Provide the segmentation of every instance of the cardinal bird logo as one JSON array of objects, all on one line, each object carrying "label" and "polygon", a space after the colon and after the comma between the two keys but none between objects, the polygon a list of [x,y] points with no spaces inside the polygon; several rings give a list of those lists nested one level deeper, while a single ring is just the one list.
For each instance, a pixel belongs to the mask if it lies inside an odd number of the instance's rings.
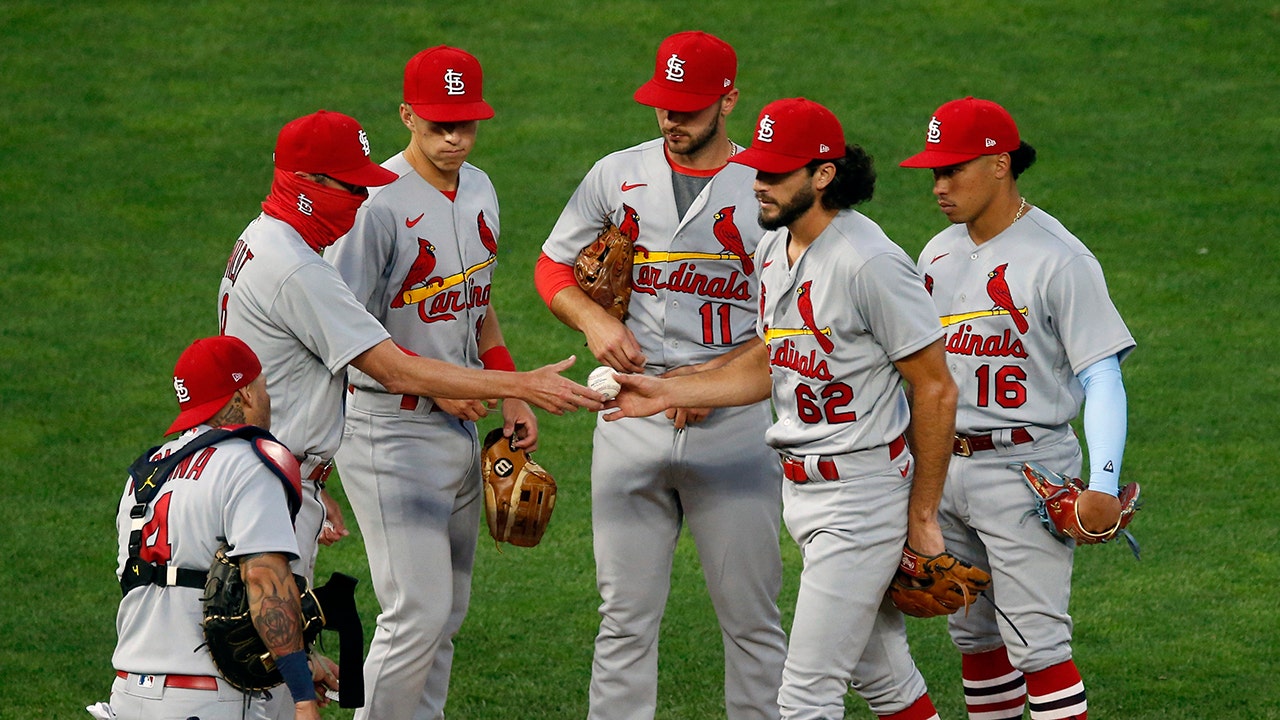
[{"label": "cardinal bird logo", "polygon": [[824,353],[830,354],[834,349],[834,342],[822,332],[815,321],[811,295],[812,291],[812,281],[807,281],[798,288],[796,304],[798,310],[805,325],[813,334]]},{"label": "cardinal bird logo", "polygon": [[[419,247],[418,255],[411,266],[397,294],[390,303],[390,307],[396,308],[405,306],[404,297],[407,292],[416,286],[423,283],[430,277],[436,266],[435,247],[426,239],[419,237],[417,240]],[[437,277],[431,278],[432,282],[442,282],[441,278]]]},{"label": "cardinal bird logo", "polygon": [[924,276],[924,286],[927,292],[932,295],[934,283],[932,276],[926,273]]},{"label": "cardinal bird logo", "polygon": [[718,242],[730,253],[740,258],[744,274],[749,275],[754,272],[754,264],[747,253],[739,230],[734,223],[734,216],[735,206],[729,206],[722,209],[714,215],[713,233]]},{"label": "cardinal bird logo", "polygon": [[477,217],[477,223],[479,236],[483,245],[488,251],[492,255],[496,256],[498,248],[496,237],[485,221],[484,213],[482,210]]},{"label": "cardinal bird logo", "polygon": [[1005,272],[1008,266],[1007,262],[998,266],[988,274],[987,292],[995,307],[1008,311],[1019,333],[1024,335],[1029,329],[1028,322],[1015,305],[1005,278]]},{"label": "cardinal bird logo", "polygon": [[636,210],[627,204],[622,204],[623,216],[622,221],[617,225],[620,232],[634,243],[638,238],[640,230],[639,222],[640,218]]}]

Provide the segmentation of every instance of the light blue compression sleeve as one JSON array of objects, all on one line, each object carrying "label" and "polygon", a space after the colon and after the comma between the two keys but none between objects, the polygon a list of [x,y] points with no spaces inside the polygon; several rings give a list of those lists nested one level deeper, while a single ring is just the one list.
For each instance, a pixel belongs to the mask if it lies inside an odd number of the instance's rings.
[{"label": "light blue compression sleeve", "polygon": [[1090,464],[1089,489],[1107,493],[1114,496],[1118,494],[1119,478],[1127,432],[1127,400],[1117,356],[1111,356],[1091,364],[1078,374],[1085,391],[1083,423]]}]

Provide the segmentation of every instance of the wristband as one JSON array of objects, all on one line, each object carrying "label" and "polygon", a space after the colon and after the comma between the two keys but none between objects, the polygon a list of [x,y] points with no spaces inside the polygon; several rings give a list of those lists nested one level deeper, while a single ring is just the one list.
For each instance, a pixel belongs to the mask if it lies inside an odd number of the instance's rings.
[{"label": "wristband", "polygon": [[516,366],[512,357],[507,347],[503,346],[495,346],[482,353],[479,358],[482,364],[485,369],[514,372],[516,371]]},{"label": "wristband", "polygon": [[309,666],[306,651],[299,650],[280,657],[276,658],[275,663],[283,678],[295,703],[311,701],[316,700],[315,690],[312,672]]}]

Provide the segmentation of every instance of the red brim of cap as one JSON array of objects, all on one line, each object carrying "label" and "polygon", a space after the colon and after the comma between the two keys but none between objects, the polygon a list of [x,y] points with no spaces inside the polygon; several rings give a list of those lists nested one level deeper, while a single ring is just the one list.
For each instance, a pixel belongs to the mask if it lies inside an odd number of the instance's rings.
[{"label": "red brim of cap", "polygon": [[910,168],[926,168],[930,169],[962,164],[980,156],[979,154],[967,153],[954,153],[931,150],[926,150],[911,157],[901,162],[899,167]]},{"label": "red brim of cap", "polygon": [[415,114],[424,119],[439,123],[486,120],[494,117],[495,113],[492,107],[486,102],[482,100],[473,102],[459,103],[409,103]]},{"label": "red brim of cap", "polygon": [[399,176],[394,172],[373,163],[369,162],[362,166],[351,170],[333,171],[324,173],[343,182],[362,187],[380,187],[395,181]]},{"label": "red brim of cap", "polygon": [[774,174],[790,173],[808,164],[813,159],[780,154],[761,150],[753,147],[738,153],[729,158],[730,162],[739,163],[765,173]]},{"label": "red brim of cap", "polygon": [[643,105],[674,112],[695,112],[703,110],[709,107],[723,95],[707,95],[676,91],[658,84],[651,80],[636,90],[633,96],[634,100]]},{"label": "red brim of cap", "polygon": [[196,406],[191,407],[181,412],[164,434],[169,435],[185,431],[210,419],[229,402],[234,395],[234,391],[224,397],[212,400]]}]

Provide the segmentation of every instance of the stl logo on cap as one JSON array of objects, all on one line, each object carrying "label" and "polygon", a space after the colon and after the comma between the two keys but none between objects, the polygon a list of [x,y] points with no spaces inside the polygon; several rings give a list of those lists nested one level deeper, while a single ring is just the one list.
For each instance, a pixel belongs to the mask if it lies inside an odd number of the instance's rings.
[{"label": "stl logo on cap", "polygon": [[685,74],[684,65],[686,61],[680,58],[674,52],[666,62],[666,79],[673,82],[683,82]]},{"label": "stl logo on cap", "polygon": [[774,134],[774,127],[775,120],[767,114],[760,119],[757,137],[761,142],[772,142]]},{"label": "stl logo on cap", "polygon": [[360,143],[363,154],[367,157],[371,155],[371,147],[366,133],[362,128],[357,135]]},{"label": "stl logo on cap", "polygon": [[179,403],[184,403],[188,402],[190,398],[190,394],[185,385],[184,379],[175,376],[173,380],[173,386]]},{"label": "stl logo on cap", "polygon": [[935,115],[931,120],[928,126],[926,141],[930,143],[937,143],[941,142],[941,124]]},{"label": "stl logo on cap", "polygon": [[466,91],[462,73],[449,67],[444,74],[445,89],[447,95],[465,95]]}]

